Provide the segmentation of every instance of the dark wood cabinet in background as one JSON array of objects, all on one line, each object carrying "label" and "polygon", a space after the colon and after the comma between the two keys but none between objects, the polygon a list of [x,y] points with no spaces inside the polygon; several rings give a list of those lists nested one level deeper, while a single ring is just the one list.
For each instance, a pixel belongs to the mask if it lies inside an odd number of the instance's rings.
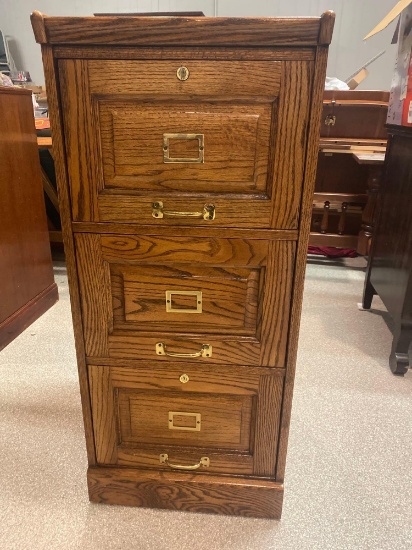
[{"label": "dark wood cabinet in background", "polygon": [[394,374],[404,375],[411,366],[409,353],[412,341],[412,129],[398,126],[388,126],[389,139],[383,179],[379,198],[377,220],[366,276],[363,300],[363,308],[370,309],[374,294],[378,294],[392,317],[394,323],[393,342],[389,360],[390,368]]},{"label": "dark wood cabinet in background", "polygon": [[31,96],[31,92],[25,89],[2,87],[0,91],[0,156],[1,160],[0,173],[0,350],[4,347],[56,302],[58,298],[57,286],[54,282],[43,195]]}]

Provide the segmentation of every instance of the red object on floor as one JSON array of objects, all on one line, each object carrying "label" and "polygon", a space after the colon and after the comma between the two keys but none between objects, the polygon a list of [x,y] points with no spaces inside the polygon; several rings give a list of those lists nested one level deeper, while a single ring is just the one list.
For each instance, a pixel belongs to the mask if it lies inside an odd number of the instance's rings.
[{"label": "red object on floor", "polygon": [[308,254],[319,255],[336,258],[341,257],[348,257],[353,258],[358,256],[356,250],[352,249],[341,248],[321,246],[308,246]]}]

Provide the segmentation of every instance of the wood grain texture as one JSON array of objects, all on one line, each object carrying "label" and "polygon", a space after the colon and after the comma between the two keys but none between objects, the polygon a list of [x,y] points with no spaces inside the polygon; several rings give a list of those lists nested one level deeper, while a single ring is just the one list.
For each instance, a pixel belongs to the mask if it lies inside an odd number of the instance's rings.
[{"label": "wood grain texture", "polygon": [[44,45],[47,41],[47,39],[44,21],[45,16],[38,10],[34,10],[31,14],[30,17],[33,30],[36,42]]},{"label": "wood grain texture", "polygon": [[[195,353],[206,343],[213,347],[213,357],[188,357],[187,362],[284,367],[288,338],[288,323],[294,261],[295,245],[292,241],[246,241],[229,239],[136,237],[123,235],[75,234],[87,355],[174,362],[176,358],[156,354],[156,344],[161,341],[174,353]],[[174,322],[173,315],[166,312],[165,292],[174,288],[195,290],[204,294],[205,314],[196,314],[196,320],[187,319],[191,314],[182,317],[182,322]],[[249,283],[241,283],[241,277],[249,279]]]},{"label": "wood grain texture", "polygon": [[[128,224],[94,223],[87,223],[73,222],[72,227],[74,232],[83,233],[113,234],[124,235],[171,236],[180,237],[201,237],[214,238],[222,236],[222,229],[218,227],[182,226],[173,227],[167,226],[147,226]],[[224,238],[263,240],[297,241],[298,235],[298,230],[273,230],[240,228],[232,227],[230,228],[224,227]]]},{"label": "wood grain texture", "polygon": [[110,374],[110,370],[89,365],[88,370],[89,374],[90,394],[92,408],[93,426],[95,437],[95,441],[96,459],[99,464],[113,464],[117,462],[117,430],[116,426],[117,416],[116,414],[114,389],[111,383]]},{"label": "wood grain texture", "polygon": [[319,45],[328,45],[331,43],[335,21],[335,12],[328,10],[322,14],[321,18],[319,35],[318,42]]},{"label": "wood grain texture", "polygon": [[52,129],[54,160],[62,224],[62,228],[70,295],[76,350],[85,433],[87,453],[89,464],[94,464],[96,460],[92,424],[88,379],[85,358],[83,334],[77,273],[73,237],[71,227],[71,209],[65,159],[64,139],[62,131],[61,114],[55,64],[51,46],[43,45],[42,50],[42,56],[48,96],[49,115]]},{"label": "wood grain texture", "polygon": [[309,18],[282,18],[188,17],[141,17],[126,16],[122,17],[43,17],[45,32],[36,36],[37,42],[44,43],[45,37],[48,44],[122,45],[145,46],[161,46],[166,45],[179,46],[198,45],[225,46],[269,46],[316,46],[319,38],[321,18],[317,17]]},{"label": "wood grain texture", "polygon": [[[107,189],[98,196],[99,215],[101,222],[145,224],[149,224],[155,227],[161,227],[174,228],[189,225],[194,228],[249,228],[253,227],[260,228],[269,228],[272,207],[271,202],[265,195],[223,195],[215,193],[210,195],[200,194],[194,197],[190,194],[181,195],[164,191],[150,192],[149,196],[135,195],[109,194]],[[152,216],[152,205],[159,200],[163,202],[165,210],[184,212],[200,212],[205,205],[211,204],[215,206],[216,219],[212,221],[201,219],[181,217],[157,219]]]},{"label": "wood grain texture", "polygon": [[310,88],[312,80],[313,63],[296,61],[282,64],[282,83],[278,107],[279,115],[278,122],[273,129],[274,137],[273,171],[268,172],[268,180],[273,175],[272,199],[273,203],[271,227],[293,229],[299,227],[299,218],[306,158],[305,152],[310,110]]},{"label": "wood grain texture", "polygon": [[111,303],[109,265],[103,260],[99,236],[91,234],[75,236],[75,244],[78,267],[78,273],[81,302],[83,326],[85,342],[85,348],[88,355],[107,355],[109,350],[108,341],[108,335],[112,332],[113,322],[113,317]]},{"label": "wood grain texture", "polygon": [[90,98],[87,62],[79,60],[70,60],[59,63],[59,73],[65,142],[67,153],[67,167],[69,179],[72,211],[73,220],[99,221],[96,191],[100,185],[101,177],[100,172],[101,168],[99,150],[96,141],[96,129],[94,125],[93,109]]},{"label": "wood grain texture", "polygon": [[259,386],[259,396],[256,416],[255,435],[254,464],[254,475],[273,477],[275,476],[279,430],[280,428],[280,412],[282,409],[282,404],[283,384],[273,384],[273,376],[264,375],[260,377]]},{"label": "wood grain texture", "polygon": [[[228,90],[235,97],[264,97],[273,99],[279,92],[281,72],[281,63],[274,61],[264,61],[256,60],[252,61],[222,60],[213,61],[205,60],[193,60],[189,57],[183,64],[189,71],[189,78],[185,81],[180,81],[176,76],[176,71],[183,63],[179,60],[118,60],[91,60],[87,62],[89,77],[90,93],[100,95],[129,95],[154,97],[165,95],[174,97],[179,96],[219,96],[226,95]],[[102,80],[102,74],[107,75]],[[248,77],[253,73],[253,78]]]},{"label": "wood grain texture", "polygon": [[5,346],[58,300],[57,288],[54,281],[41,178],[41,172],[38,154],[31,96],[29,91],[12,88],[0,87],[0,118],[1,122],[0,143],[1,172],[0,181],[0,348]]},{"label": "wood grain texture", "polygon": [[[283,374],[283,370],[256,369],[235,367],[230,371],[223,367],[204,368],[193,365],[176,366],[160,367],[121,366],[115,367],[89,365],[89,373],[98,463],[115,464],[164,470],[169,467],[159,464],[160,453],[169,453],[171,462],[186,464],[196,464],[201,456],[208,456],[212,462],[205,473],[221,473],[252,474],[273,477],[277,452],[271,452],[277,440],[273,441],[274,429],[264,430],[266,424],[274,425],[275,434],[280,421]],[[170,429],[169,413],[174,411],[172,426],[183,425],[199,420],[199,431]],[[182,385],[180,377],[183,373],[187,375],[189,381]],[[262,458],[266,448],[266,464]]]},{"label": "wood grain texture", "polygon": [[327,61],[327,47],[319,47],[317,53],[312,91],[310,98],[312,108],[310,116],[309,131],[307,139],[306,162],[300,220],[300,229],[297,249],[295,270],[293,286],[287,361],[285,385],[283,397],[282,415],[278,454],[278,461],[276,469],[276,478],[278,482],[283,482],[286,463],[287,444],[289,431],[298,342],[303,293],[307,251],[309,237],[312,205],[316,173],[323,95]]},{"label": "wood grain texture", "polygon": [[193,475],[174,473],[165,473],[123,468],[106,468],[90,467],[87,474],[90,500],[95,502],[186,511],[223,514],[274,519],[279,519],[281,515],[283,496],[283,486],[279,483],[263,480],[243,479],[226,476]]},{"label": "wood grain texture", "polygon": [[[65,161],[54,63],[59,65],[65,122],[67,158],[72,189],[70,205],[66,173],[61,178],[66,207],[62,208],[71,267],[78,352],[84,344],[80,323],[82,317],[89,355],[78,355],[88,446],[94,445],[84,363],[89,363],[98,456],[113,467],[89,468],[90,499],[99,502],[269,517],[280,517],[287,443],[304,272],[317,153],[328,40],[332,37],[333,15],[327,12],[322,18],[267,19],[102,17],[88,18],[44,18],[44,32],[37,37],[56,46],[54,62],[52,50],[46,47],[54,116],[60,137],[58,153],[62,173]],[[164,121],[186,111],[183,104],[198,113],[195,126],[211,124],[219,150],[214,158],[238,172],[236,177],[217,165],[218,176],[186,170],[186,181],[193,180],[193,188],[187,188],[182,165],[173,177],[155,174],[163,169],[160,149],[152,157],[151,127],[160,126],[159,136],[166,132]],[[189,319],[178,328],[156,312],[167,286],[194,288],[200,280],[216,297],[216,303],[205,302],[205,312],[216,319],[216,330],[193,330]],[[165,210],[197,211],[210,202],[216,207],[216,220],[156,219],[152,216],[152,202],[164,201]],[[117,67],[118,62],[130,73],[137,67],[154,78],[142,79],[139,90],[130,78],[120,86],[115,78],[109,87],[97,68]],[[168,453],[172,462],[192,464],[209,455],[211,466],[193,474],[168,472],[158,454]],[[206,343],[213,345],[213,357],[189,358],[158,356],[155,346],[160,340],[173,352],[193,353]],[[179,409],[172,414],[178,428],[191,427],[200,413],[204,433],[169,430],[168,417],[170,405]],[[195,156],[195,145],[178,139],[170,143],[170,156]],[[192,69],[188,82],[179,82],[168,72],[188,63]],[[75,231],[83,312],[81,317],[71,230]],[[134,136],[146,134],[151,154],[140,149]],[[188,297],[174,298],[176,307],[195,307]],[[266,153],[253,164],[252,141]],[[246,304],[252,308],[247,322],[241,320]],[[209,109],[215,117],[213,124],[203,122]],[[259,115],[256,132],[249,115]],[[180,383],[182,373],[189,377],[189,383]],[[230,184],[240,180],[240,193]],[[234,150],[233,161],[223,159]],[[256,80],[248,76],[257,67]]]},{"label": "wood grain texture", "polygon": [[[254,194],[266,197],[268,155],[272,104],[211,104],[202,100],[195,103],[169,100],[160,103],[112,100],[99,103],[99,119],[105,189],[145,192],[156,194],[161,198],[164,192],[173,191],[195,195],[202,193],[218,193],[221,198],[223,194]],[[166,134],[202,134],[203,162],[164,162],[163,138]],[[189,140],[169,138],[168,154],[172,158],[199,159],[200,143],[198,139]],[[146,211],[139,208],[143,223],[152,217],[151,208]],[[204,205],[199,201],[201,209]]]},{"label": "wood grain texture", "polygon": [[262,61],[305,60],[315,60],[315,48],[278,48],[274,47],[268,48],[243,48],[239,47],[235,49],[228,47],[200,47],[192,46],[188,48],[182,46],[170,47],[141,47],[137,48],[120,46],[114,47],[63,46],[54,46],[54,56],[58,59],[99,59],[110,60],[147,59],[151,60],[158,59],[172,59],[178,61],[185,62],[189,59],[194,60],[254,60],[258,59]]},{"label": "wood grain texture", "polygon": [[[252,336],[256,334],[257,324],[257,312],[259,292],[259,269],[209,268],[186,266],[182,267],[140,266],[138,270],[128,269],[111,269],[114,323],[119,329],[122,322],[132,323],[135,328],[142,330],[161,330],[171,325],[183,332],[199,331],[204,332],[214,332],[217,325],[232,332],[235,327]],[[200,296],[184,294],[188,292],[199,292]],[[166,292],[172,293],[167,302]],[[173,310],[167,312],[167,305]]]}]

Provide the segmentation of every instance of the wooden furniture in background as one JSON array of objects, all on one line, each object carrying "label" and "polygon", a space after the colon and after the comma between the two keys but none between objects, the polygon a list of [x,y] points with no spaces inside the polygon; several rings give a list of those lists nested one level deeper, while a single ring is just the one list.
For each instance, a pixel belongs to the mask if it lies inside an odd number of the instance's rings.
[{"label": "wooden furniture in background", "polygon": [[363,309],[370,309],[374,294],[379,295],[393,319],[394,325],[393,342],[389,360],[390,368],[394,374],[404,375],[411,366],[409,356],[412,339],[412,173],[412,129],[398,126],[388,126],[389,137],[384,176],[378,198],[378,212],[367,270],[363,298]]},{"label": "wooden furniture in background", "polygon": [[284,474],[307,246],[328,46],[335,16],[329,12],[318,18],[206,18],[110,17],[80,18],[44,17],[36,11],[31,18],[36,38],[42,45],[73,315],[89,463],[88,478],[90,500],[97,502],[274,518],[281,517]]},{"label": "wooden furniture in background", "polygon": [[324,91],[320,147],[315,189],[310,239],[310,246],[331,246],[356,249],[360,254],[367,254],[372,233],[376,191],[379,184],[386,144],[386,131],[384,126],[387,112],[389,93],[378,91]]},{"label": "wooden furniture in background", "polygon": [[42,191],[40,169],[33,115],[33,109],[30,91],[17,88],[0,88],[0,118],[1,122],[0,141],[0,193],[1,197],[0,204],[0,350],[8,344],[58,300],[58,293],[53,274]]},{"label": "wooden furniture in background", "polygon": [[44,165],[45,163],[42,153],[47,152],[53,166],[52,172],[54,172],[54,167],[52,145],[52,137],[37,137],[37,143],[41,160],[41,172],[43,188],[45,194],[47,219],[49,234],[49,239],[51,243],[62,243],[63,241],[62,232],[60,228],[60,213],[58,200],[57,189]]}]

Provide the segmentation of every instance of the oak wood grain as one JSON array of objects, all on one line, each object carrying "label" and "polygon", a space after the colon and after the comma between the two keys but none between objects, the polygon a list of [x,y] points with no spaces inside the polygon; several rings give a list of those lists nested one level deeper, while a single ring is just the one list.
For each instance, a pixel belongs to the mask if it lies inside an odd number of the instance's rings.
[{"label": "oak wood grain", "polygon": [[[210,344],[214,350],[211,357],[188,357],[187,362],[284,367],[288,340],[288,324],[284,321],[289,315],[295,247],[292,241],[245,241],[229,239],[136,237],[128,235],[75,234],[87,355],[174,362],[178,359],[156,353],[156,344],[161,341],[174,353],[192,354],[198,352],[203,345]],[[205,314],[171,314],[166,311],[166,290],[198,291],[205,294]],[[180,304],[193,309],[193,305],[187,302]],[[248,282],[242,283],[242,277]]]},{"label": "oak wood grain", "polygon": [[99,221],[96,190],[100,187],[101,177],[100,173],[101,167],[99,151],[96,136],[97,130],[94,124],[93,109],[90,97],[87,61],[69,60],[59,64],[59,73],[65,143],[67,152],[67,167],[69,178],[71,203],[74,220]]},{"label": "oak wood grain", "polygon": [[90,467],[87,474],[90,500],[95,502],[186,511],[223,514],[262,518],[279,519],[282,511],[283,485],[272,481],[235,478],[228,476],[216,476],[196,474],[182,474],[171,472],[166,473],[125,468]]},{"label": "oak wood grain", "polygon": [[[280,114],[277,125],[272,129],[275,133],[274,142],[272,199],[273,203],[271,228],[298,228],[299,224],[300,207],[306,158],[305,154],[310,108],[310,90],[313,68],[313,63],[295,61],[282,64],[282,83],[278,109]],[[271,170],[268,175],[270,179]]]},{"label": "oak wood grain", "polygon": [[326,47],[319,47],[317,51],[313,84],[311,95],[311,109],[306,156],[307,154],[300,220],[300,229],[296,257],[296,262],[293,287],[288,349],[285,386],[283,397],[282,417],[279,441],[278,460],[276,471],[276,480],[283,482],[286,463],[287,446],[290,422],[299,332],[307,253],[309,238],[312,203],[315,183],[322,108],[322,103],[328,51]]},{"label": "oak wood grain", "polygon": [[[32,19],[35,23],[43,21],[44,31],[35,33],[36,41],[43,44],[46,38],[48,44],[123,45],[143,46],[149,44],[153,46],[172,45],[185,46],[189,45],[236,46],[285,46],[314,46],[318,44],[321,20],[317,17],[309,18],[283,18],[187,17],[135,17],[131,16],[117,17],[47,17],[35,11],[36,15]],[[328,33],[324,32],[321,37],[327,38]]]},{"label": "oak wood grain", "polygon": [[218,47],[220,48],[194,46],[188,47],[179,46],[173,47],[142,47],[136,48],[119,46],[115,48],[102,46],[97,47],[56,45],[53,50],[56,59],[102,59],[106,60],[133,59],[172,59],[184,62],[188,59],[195,60],[199,59],[210,60],[254,60],[267,61],[300,60],[315,60],[315,48],[301,48],[297,47],[291,48],[272,47],[268,48],[242,48]]},{"label": "oak wood grain", "polygon": [[[83,233],[113,234],[128,235],[167,236],[184,237],[222,237],[222,229],[218,227],[182,226],[173,227],[167,226],[156,226],[125,224],[99,223],[87,223],[73,222],[72,227],[74,232]],[[297,241],[298,235],[298,230],[269,230],[256,228],[252,229],[231,227],[224,227],[224,238],[233,238],[261,240],[266,240]]]},{"label": "oak wood grain", "polygon": [[[166,95],[174,97],[185,96],[219,96],[226,95],[228,90],[233,97],[264,97],[272,99],[279,93],[281,70],[281,63],[276,61],[255,61],[220,60],[214,61],[204,60],[200,61],[191,59],[190,54],[184,63],[180,60],[143,60],[94,60],[87,61],[89,76],[90,93],[100,95],[114,95],[118,94],[150,97]],[[182,64],[189,70],[189,78],[183,82],[176,77],[177,70]],[[249,78],[252,73],[254,78]]]},{"label": "oak wood grain", "polygon": [[71,209],[67,175],[63,133],[62,129],[61,110],[59,91],[56,75],[56,68],[52,48],[47,45],[42,45],[42,56],[45,78],[48,94],[48,102],[53,141],[53,152],[55,167],[62,227],[63,238],[69,286],[73,325],[75,340],[84,426],[85,430],[87,455],[89,464],[94,464],[96,460],[95,455],[94,437],[93,433],[89,389],[85,358],[83,332],[80,304],[79,290],[73,238],[71,227]]},{"label": "oak wood grain", "polygon": [[[159,469],[168,467],[159,463],[159,454],[166,453],[171,455],[170,461],[180,461],[184,464],[196,463],[202,455],[211,458],[210,468],[204,472],[251,474],[274,476],[276,454],[273,450],[273,429],[266,431],[261,428],[267,424],[278,426],[280,421],[281,401],[277,397],[281,395],[283,384],[283,371],[234,367],[232,372],[223,367],[206,368],[184,365],[184,373],[179,366],[158,367],[136,366],[128,367],[124,365],[118,367],[89,365],[89,373],[98,463],[128,465]],[[196,426],[199,421],[199,430],[191,431],[170,428]],[[188,382],[182,383],[180,377],[183,373],[187,375]],[[263,465],[262,454],[267,450],[266,461]],[[270,460],[272,467],[266,467]],[[235,453],[237,460],[232,460]]]}]

